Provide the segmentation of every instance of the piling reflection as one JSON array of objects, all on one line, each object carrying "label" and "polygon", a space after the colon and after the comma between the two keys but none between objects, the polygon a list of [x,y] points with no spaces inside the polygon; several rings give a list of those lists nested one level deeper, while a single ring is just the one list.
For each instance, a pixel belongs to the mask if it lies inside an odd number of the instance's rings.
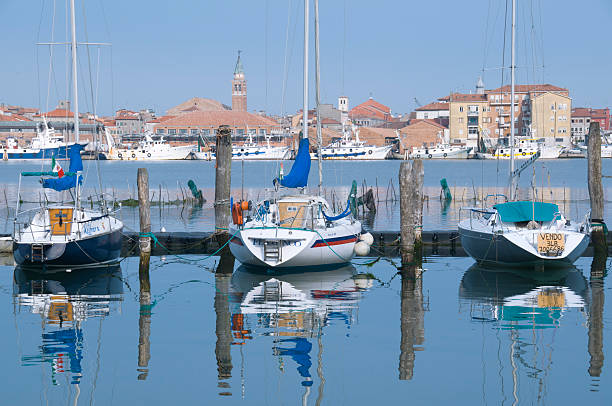
[{"label": "piling reflection", "polygon": [[69,273],[61,271],[50,274],[44,274],[19,267],[15,268],[13,294],[17,312],[27,312],[40,315],[42,323],[42,343],[37,350],[33,348],[25,349],[21,360],[22,366],[49,365],[52,385],[58,385],[59,374],[68,374],[71,384],[78,385],[83,377],[82,361],[85,336],[83,332],[83,324],[87,319],[95,317],[103,318],[111,314],[114,308],[113,304],[122,300],[123,288],[120,265],[118,265],[76,270]]},{"label": "piling reflection", "polygon": [[591,265],[590,280],[589,282],[591,290],[591,303],[589,315],[588,332],[588,351],[590,356],[589,363],[588,372],[591,377],[597,378],[601,375],[604,363],[603,338],[603,330],[604,326],[603,319],[603,312],[605,300],[604,287],[604,282],[607,272],[606,263],[607,265],[607,255],[596,252]]},{"label": "piling reflection", "polygon": [[231,356],[232,334],[232,328],[233,322],[229,306],[230,283],[235,260],[231,253],[225,252],[221,257],[216,270],[215,279],[215,291],[214,306],[216,317],[216,323],[215,327],[216,337],[215,354],[217,362],[218,380],[218,387],[222,390],[218,395],[225,396],[231,396],[229,381],[232,375],[232,360]]},{"label": "piling reflection", "polygon": [[399,376],[399,380],[410,380],[414,377],[415,355],[415,351],[422,351],[425,338],[424,327],[424,316],[425,310],[424,305],[422,285],[422,269],[414,266],[406,266],[400,271],[401,279],[401,307],[400,324],[401,334],[400,343]]},{"label": "piling reflection", "polygon": [[145,252],[141,252],[139,260],[139,315],[139,320],[138,324],[139,330],[138,353],[138,373],[137,380],[146,380],[149,372],[148,366],[151,357],[150,348],[151,320],[152,304],[149,269],[150,265],[150,254]]},{"label": "piling reflection", "polygon": [[[323,344],[322,331],[325,326],[338,323],[345,325],[347,329],[354,323],[362,293],[370,287],[372,282],[367,275],[357,274],[356,269],[350,265],[330,270],[268,274],[264,271],[252,269],[242,266],[233,274],[231,281],[232,328],[234,344],[245,345],[252,337],[252,332],[256,328],[259,335],[273,338],[272,353],[278,360],[279,371],[284,372],[292,366],[297,373],[299,385],[303,388],[302,403],[307,401],[316,378],[318,388],[317,405],[322,402],[324,394]],[[317,365],[315,378],[313,368],[315,361]],[[317,354],[312,353],[315,346]]]},{"label": "piling reflection", "polygon": [[[538,394],[538,399],[545,399],[547,392],[547,379],[550,375],[555,347],[556,330],[560,327],[566,314],[571,311],[589,312],[589,286],[583,274],[573,266],[541,272],[532,270],[508,269],[490,269],[474,265],[464,273],[459,290],[459,294],[461,306],[467,304],[472,322],[483,323],[498,331],[497,338],[497,353],[499,385],[503,398],[513,397],[513,404],[519,404],[521,394],[536,390]],[[509,386],[505,381],[511,378],[511,394],[505,392]],[[521,391],[520,382],[529,387]],[[483,341],[483,351],[487,350]]]}]

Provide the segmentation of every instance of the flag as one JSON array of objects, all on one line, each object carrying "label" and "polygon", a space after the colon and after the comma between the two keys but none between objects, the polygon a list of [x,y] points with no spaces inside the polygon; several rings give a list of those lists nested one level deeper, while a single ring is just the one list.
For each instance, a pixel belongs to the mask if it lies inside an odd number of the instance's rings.
[{"label": "flag", "polygon": [[56,162],[55,157],[52,157],[52,171],[57,173],[59,178],[61,178],[64,176],[64,172],[61,166]]}]

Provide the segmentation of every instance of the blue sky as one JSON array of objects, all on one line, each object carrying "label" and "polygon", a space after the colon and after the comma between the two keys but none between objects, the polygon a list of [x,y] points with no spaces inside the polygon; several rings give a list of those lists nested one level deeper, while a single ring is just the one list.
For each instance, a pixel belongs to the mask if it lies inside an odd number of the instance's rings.
[{"label": "blue sky", "polygon": [[[77,7],[77,28],[80,41],[111,42],[113,47],[90,48],[92,69],[88,69],[86,48],[79,49],[79,79],[82,92],[80,109],[107,114],[118,108],[153,108],[159,113],[193,96],[209,97],[231,105],[230,85],[238,48],[243,51],[243,61],[248,83],[248,110],[265,110],[271,113],[294,112],[301,107],[302,86],[303,0],[211,1],[75,0]],[[482,74],[487,88],[498,87],[502,81],[501,74],[505,0],[474,0],[461,2],[448,0],[412,1],[320,0],[322,102],[335,103],[340,94],[349,95],[351,107],[371,96],[390,107],[394,113],[408,113],[416,107],[415,98],[423,104],[454,91],[470,92]],[[545,82],[569,88],[575,106],[612,107],[612,53],[610,48],[612,13],[612,0],[518,0],[517,83]],[[66,97],[66,47],[54,47],[52,83],[49,87],[49,48],[34,44],[51,40],[54,0],[0,0],[0,35],[3,39],[3,61],[0,65],[0,102],[37,107],[55,107],[58,99]],[[66,0],[55,0],[55,41],[66,41]],[[285,60],[289,60],[284,101],[282,96]],[[311,75],[311,106],[314,102],[314,75]],[[285,38],[289,21],[289,42]]]}]

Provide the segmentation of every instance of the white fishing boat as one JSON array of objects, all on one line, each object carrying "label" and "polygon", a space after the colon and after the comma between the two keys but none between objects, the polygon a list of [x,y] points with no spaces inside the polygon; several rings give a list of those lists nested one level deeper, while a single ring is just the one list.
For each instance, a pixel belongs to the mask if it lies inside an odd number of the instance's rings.
[{"label": "white fishing boat", "polygon": [[478,153],[477,156],[481,159],[511,159],[511,154],[513,154],[514,159],[517,160],[529,159],[539,152],[539,159],[558,159],[564,150],[564,147],[556,145],[552,146],[546,145],[542,142],[538,142],[538,140],[529,138],[522,138],[518,139],[513,149],[508,146],[496,148],[493,153]]},{"label": "white fishing boat", "polygon": [[107,128],[105,131],[108,148],[108,152],[100,152],[103,159],[111,160],[144,161],[173,160],[181,160],[186,159],[198,148],[194,145],[172,146],[166,141],[162,137],[158,140],[154,140],[149,132],[144,134],[144,139],[131,148],[118,148]]},{"label": "white fishing boat", "polygon": [[[355,247],[361,232],[361,223],[353,218],[349,203],[343,213],[335,216],[329,216],[330,206],[321,195],[322,180],[321,157],[319,157],[319,195],[302,194],[307,186],[311,163],[311,157],[309,152],[308,121],[303,119],[303,127],[297,156],[289,174],[274,180],[275,196],[259,203],[254,207],[248,202],[232,203],[232,222],[229,226],[229,232],[232,237],[229,246],[236,259],[244,264],[277,269],[301,267],[319,267],[350,262],[355,254]],[[303,111],[308,111],[308,1],[305,1],[304,66],[304,100]],[[317,111],[319,106],[318,69],[317,70]],[[321,146],[320,126],[317,131],[319,146]],[[318,32],[317,28],[315,49],[318,51]],[[317,14],[317,7],[315,7],[315,19]]]},{"label": "white fishing boat", "polygon": [[514,124],[515,100],[515,41],[514,37],[515,23],[515,0],[512,0],[512,33],[511,92],[510,166],[510,200],[487,209],[468,208],[469,217],[459,222],[458,229],[462,245],[466,252],[479,263],[504,266],[539,267],[571,264],[585,252],[590,240],[590,222],[587,214],[581,223],[573,223],[564,217],[556,204],[535,201],[535,193],[532,201],[514,201],[516,190],[516,180],[522,171],[539,157],[537,149],[530,160],[515,170]]},{"label": "white fishing boat", "polygon": [[438,137],[441,141],[434,146],[430,147],[422,146],[424,147],[413,147],[410,153],[406,152],[406,159],[466,159],[471,151],[471,148],[464,145],[451,145],[448,136],[443,136],[441,132],[438,132]]},{"label": "white fishing boat", "polygon": [[[100,197],[100,209],[85,209],[80,202],[83,178],[83,165],[80,153],[78,111],[77,62],[77,47],[74,2],[71,2],[72,48],[72,85],[75,125],[74,130],[76,143],[70,147],[68,152],[70,160],[69,171],[65,173],[60,164],[52,158],[51,171],[43,172],[24,172],[20,174],[14,220],[13,241],[13,253],[16,263],[20,265],[40,267],[44,270],[61,269],[68,267],[81,267],[95,264],[115,262],[120,257],[123,223],[114,217],[110,208],[115,203],[108,204],[102,195]],[[23,206],[21,193],[22,177],[36,177],[40,181],[44,198],[40,200],[40,208],[20,210]],[[48,189],[57,192],[51,199],[47,194]],[[50,200],[59,200],[61,203],[49,203]]]},{"label": "white fishing boat", "polygon": [[[359,129],[353,128],[354,140],[351,136],[351,132],[347,129],[343,129],[343,133],[342,138],[321,149],[322,153],[322,159],[327,160],[385,160],[390,154],[392,149],[392,145],[378,146],[370,145],[359,139]],[[318,159],[318,151],[311,153],[311,159]]]},{"label": "white fishing boat", "polygon": [[[250,133],[248,136],[248,141],[241,145],[233,145],[232,150],[232,158],[236,160],[285,160],[290,158],[291,151],[289,146],[273,146],[270,142],[270,136],[265,136],[266,142],[264,145],[254,142],[253,137]],[[213,158],[217,157],[213,152]]]},{"label": "white fishing boat", "polygon": [[23,148],[19,147],[18,142],[12,137],[7,138],[5,147],[0,149],[0,157],[4,160],[36,160],[56,158],[57,159],[68,159],[69,151],[72,147],[82,150],[89,143],[85,142],[74,142],[68,143],[64,141],[64,137],[60,134],[56,133],[54,129],[49,127],[45,119],[42,128],[37,130],[37,135],[31,141],[29,145]]}]

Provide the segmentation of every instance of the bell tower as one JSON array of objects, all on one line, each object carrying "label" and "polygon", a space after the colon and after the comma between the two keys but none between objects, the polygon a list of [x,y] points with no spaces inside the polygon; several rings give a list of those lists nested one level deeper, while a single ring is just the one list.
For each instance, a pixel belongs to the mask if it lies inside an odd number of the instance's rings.
[{"label": "bell tower", "polygon": [[238,56],[234,72],[232,83],[232,111],[247,111],[247,86],[243,68],[242,63],[240,57],[241,51],[238,51]]}]

